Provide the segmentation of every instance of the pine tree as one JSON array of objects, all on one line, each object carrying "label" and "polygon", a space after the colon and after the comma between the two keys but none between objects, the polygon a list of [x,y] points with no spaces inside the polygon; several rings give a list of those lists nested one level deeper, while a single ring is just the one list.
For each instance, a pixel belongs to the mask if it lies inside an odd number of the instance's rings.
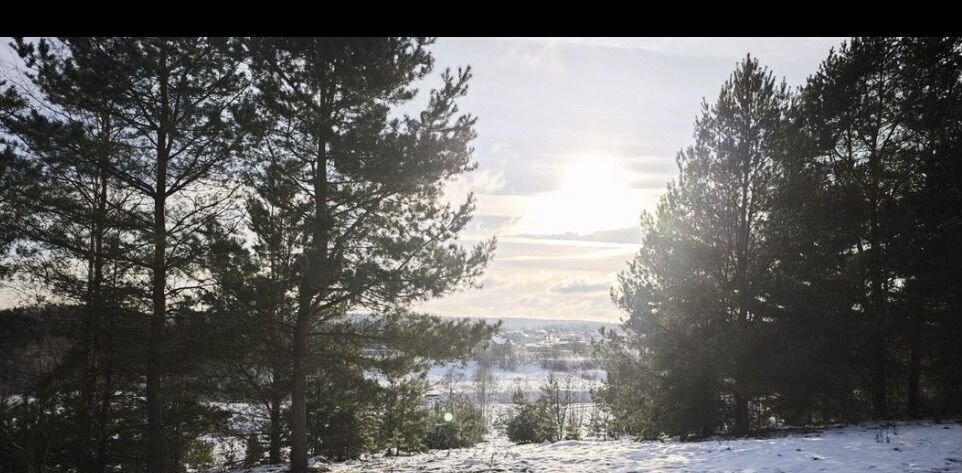
[{"label": "pine tree", "polygon": [[646,216],[644,224],[647,235],[643,249],[620,278],[616,301],[630,316],[627,327],[637,335],[637,353],[657,376],[667,409],[674,411],[662,424],[669,432],[685,432],[697,428],[703,435],[712,433],[723,421],[721,402],[731,403],[734,420],[733,432],[744,436],[750,429],[749,401],[763,391],[757,361],[765,356],[760,340],[766,328],[766,290],[764,282],[773,260],[766,243],[767,216],[770,208],[773,171],[788,96],[785,84],[777,85],[769,72],[748,56],[724,85],[714,106],[704,105],[701,117],[696,121],[695,146],[678,154],[680,177],[658,204],[657,221]]},{"label": "pine tree", "polygon": [[895,270],[890,250],[906,227],[904,199],[915,177],[917,162],[903,154],[910,136],[907,129],[903,89],[900,79],[902,68],[897,41],[889,38],[856,38],[830,54],[817,73],[807,82],[802,97],[802,106],[817,147],[816,159],[830,162],[830,182],[855,205],[848,216],[849,228],[843,231],[851,237],[848,243],[853,263],[860,269],[856,279],[866,287],[856,302],[856,312],[865,319],[867,334],[864,351],[870,374],[873,417],[881,420],[889,415],[888,389],[891,358],[893,311],[899,289],[896,284],[902,278]]},{"label": "pine tree", "polygon": [[5,134],[5,175],[13,186],[3,205],[16,212],[1,225],[20,242],[19,275],[38,283],[62,302],[80,304],[84,309],[81,342],[76,345],[73,358],[86,361],[78,386],[81,398],[77,420],[76,464],[85,471],[103,471],[106,467],[105,451],[112,393],[113,359],[110,343],[114,339],[117,313],[131,301],[129,295],[136,290],[130,275],[133,263],[124,256],[129,249],[130,224],[122,210],[131,205],[131,200],[108,170],[122,150],[116,117],[110,111],[118,99],[113,91],[77,67],[72,58],[58,53],[56,43],[43,39],[33,43],[17,39],[11,46],[24,62],[26,83],[4,89],[5,102],[0,125]]},{"label": "pine tree", "polygon": [[388,453],[397,456],[401,454],[402,450],[406,452],[417,452],[423,449],[431,427],[428,412],[422,404],[423,396],[427,389],[426,371],[412,376],[405,374],[399,377],[389,377],[387,386],[382,394],[382,403],[383,407],[379,429],[381,433],[381,447],[386,449]]},{"label": "pine tree", "polygon": [[306,471],[307,445],[305,394],[310,335],[318,330],[318,325],[344,316],[349,308],[361,305],[379,312],[449,292],[478,275],[488,259],[494,242],[484,242],[470,251],[448,244],[471,218],[473,199],[454,209],[440,201],[443,181],[471,169],[469,141],[474,137],[474,118],[459,114],[454,101],[466,92],[470,71],[443,74],[443,87],[432,93],[426,110],[416,117],[388,118],[393,107],[415,97],[409,84],[431,72],[429,40],[405,38],[348,39],[310,38],[306,39],[261,39],[248,41],[258,82],[260,113],[271,120],[262,146],[297,164],[288,177],[302,189],[295,199],[308,203],[304,209],[303,253],[299,261],[298,311],[293,335],[292,400],[292,472]]},{"label": "pine tree", "polygon": [[828,186],[831,163],[811,159],[816,153],[810,131],[799,117],[801,110],[797,105],[791,111],[792,118],[786,133],[785,152],[777,164],[774,198],[770,216],[769,244],[777,258],[771,273],[769,302],[774,320],[767,344],[775,349],[765,375],[774,390],[780,394],[775,408],[788,424],[804,424],[852,421],[861,417],[859,402],[855,395],[858,389],[860,362],[854,341],[861,337],[861,325],[852,322],[852,303],[859,299],[862,288],[857,282],[857,270],[848,258],[840,256],[849,250],[852,237],[850,215],[854,214],[854,199],[845,190]]},{"label": "pine tree", "polygon": [[252,401],[266,408],[269,418],[269,434],[268,461],[275,464],[281,461],[281,440],[283,427],[282,404],[287,397],[290,369],[287,355],[291,349],[290,329],[296,309],[293,294],[297,284],[296,261],[301,224],[298,209],[292,206],[292,196],[296,191],[293,183],[283,178],[284,174],[278,170],[282,163],[269,159],[252,166],[248,180],[252,193],[246,200],[246,226],[253,240],[249,251],[244,240],[224,233],[213,246],[208,265],[216,285],[205,292],[204,301],[215,313],[224,339],[230,342],[220,358],[226,370],[236,374],[239,382],[246,387],[238,389]]},{"label": "pine tree", "polygon": [[[164,442],[164,397],[163,388],[166,329],[173,301],[193,287],[194,267],[204,250],[201,232],[221,214],[231,192],[219,192],[223,184],[211,178],[226,170],[236,154],[239,141],[232,111],[241,101],[248,83],[241,66],[244,57],[236,53],[237,42],[229,39],[185,38],[60,38],[55,48],[41,44],[31,59],[37,61],[38,85],[54,100],[81,100],[74,104],[105,131],[101,134],[119,149],[110,160],[100,159],[101,154],[77,153],[86,165],[114,183],[127,201],[115,209],[131,235],[131,250],[123,252],[124,258],[150,278],[151,323],[146,348],[147,446],[150,472],[168,471],[170,467]],[[57,138],[68,144],[83,127],[65,127]]]},{"label": "pine tree", "polygon": [[[962,190],[962,167],[958,158],[962,150],[962,38],[900,38],[898,44],[902,68],[901,81],[907,103],[903,111],[907,116],[905,125],[911,138],[907,144],[909,157],[917,163],[913,185],[905,201],[910,228],[897,242],[895,264],[905,276],[904,290],[905,294],[900,327],[908,353],[906,413],[909,418],[960,411],[962,363],[957,349],[952,348],[962,336],[960,287],[962,262],[956,249],[962,244]],[[924,398],[923,391],[930,392],[929,399]]]}]

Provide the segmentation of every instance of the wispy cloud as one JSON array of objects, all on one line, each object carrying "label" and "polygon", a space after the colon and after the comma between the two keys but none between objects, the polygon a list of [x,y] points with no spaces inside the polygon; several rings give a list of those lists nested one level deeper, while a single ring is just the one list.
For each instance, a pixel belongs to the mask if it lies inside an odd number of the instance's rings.
[{"label": "wispy cloud", "polygon": [[606,292],[610,289],[610,284],[606,282],[592,282],[579,279],[577,280],[569,280],[555,285],[550,288],[550,291],[554,293],[567,294],[582,294]]},{"label": "wispy cloud", "polygon": [[502,67],[516,67],[520,66],[530,70],[536,70],[559,74],[563,72],[564,68],[557,46],[558,42],[553,40],[533,42],[514,41],[506,43],[499,62]]},{"label": "wispy cloud", "polygon": [[820,59],[825,51],[824,45],[834,45],[840,43],[847,38],[835,37],[819,37],[801,38],[779,37],[726,38],[704,37],[681,37],[635,38],[615,37],[611,38],[599,37],[569,37],[517,38],[505,37],[498,40],[512,43],[525,42],[548,45],[556,50],[560,46],[604,48],[649,52],[680,57],[727,58],[752,52],[757,56],[793,54],[813,55]]}]

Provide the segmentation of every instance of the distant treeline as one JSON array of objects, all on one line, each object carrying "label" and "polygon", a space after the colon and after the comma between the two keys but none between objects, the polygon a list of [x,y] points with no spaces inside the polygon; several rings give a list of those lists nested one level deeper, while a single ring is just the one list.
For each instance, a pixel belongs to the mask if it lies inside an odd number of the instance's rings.
[{"label": "distant treeline", "polygon": [[855,38],[833,51],[801,87],[791,90],[751,56],[740,62],[714,102],[705,104],[695,123],[694,144],[677,153],[679,174],[660,201],[656,213],[643,217],[644,246],[620,277],[614,301],[628,314],[624,335],[612,335],[601,354],[609,375],[600,398],[612,412],[621,431],[650,438],[659,435],[705,436],[725,432],[739,435],[782,424],[813,424],[878,419],[957,416],[962,413],[962,107],[962,41],[957,38]]},{"label": "distant treeline", "polygon": [[[290,461],[294,473],[305,473],[311,453],[340,459],[388,449],[395,453],[477,440],[478,429],[459,429],[472,410],[459,408],[455,424],[421,406],[425,369],[432,361],[464,359],[498,327],[481,321],[449,320],[409,312],[410,305],[475,284],[493,253],[494,240],[466,248],[454,243],[475,209],[472,195],[457,203],[443,195],[443,183],[475,168],[471,146],[476,118],[457,109],[471,76],[470,68],[441,72],[438,89],[428,91],[423,110],[411,117],[394,112],[416,96],[415,84],[433,72],[430,38],[64,38],[15,41],[9,46],[20,62],[0,85],[0,273],[27,297],[25,307],[0,312],[0,472],[178,472],[212,466],[214,438],[246,442],[243,464]],[[242,427],[230,418],[230,404],[264,413],[255,424]]]}]

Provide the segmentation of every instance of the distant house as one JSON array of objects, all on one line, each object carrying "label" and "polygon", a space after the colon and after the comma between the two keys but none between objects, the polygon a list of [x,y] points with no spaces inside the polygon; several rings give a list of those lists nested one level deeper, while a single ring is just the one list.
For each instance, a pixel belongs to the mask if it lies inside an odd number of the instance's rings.
[{"label": "distant house", "polygon": [[527,345],[526,348],[527,352],[532,355],[543,355],[551,353],[554,348],[551,344],[542,342],[540,343],[535,343]]},{"label": "distant house", "polygon": [[516,348],[516,344],[512,339],[505,336],[493,336],[490,341],[486,349],[488,359],[499,366],[505,367],[510,365],[515,353]]},{"label": "distant house", "polygon": [[529,342],[531,337],[527,333],[523,331],[512,331],[505,334],[506,339],[507,338],[516,344],[525,344]]}]

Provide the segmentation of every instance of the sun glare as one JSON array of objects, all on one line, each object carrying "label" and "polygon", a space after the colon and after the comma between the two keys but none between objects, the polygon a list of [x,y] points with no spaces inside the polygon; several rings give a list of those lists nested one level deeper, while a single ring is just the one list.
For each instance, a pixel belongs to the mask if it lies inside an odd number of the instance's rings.
[{"label": "sun glare", "polygon": [[551,235],[571,233],[582,235],[613,229],[629,227],[637,224],[642,202],[640,191],[631,187],[631,174],[614,159],[609,157],[588,155],[574,158],[567,164],[562,185],[559,189],[537,196],[529,205],[517,228],[519,234]]}]

